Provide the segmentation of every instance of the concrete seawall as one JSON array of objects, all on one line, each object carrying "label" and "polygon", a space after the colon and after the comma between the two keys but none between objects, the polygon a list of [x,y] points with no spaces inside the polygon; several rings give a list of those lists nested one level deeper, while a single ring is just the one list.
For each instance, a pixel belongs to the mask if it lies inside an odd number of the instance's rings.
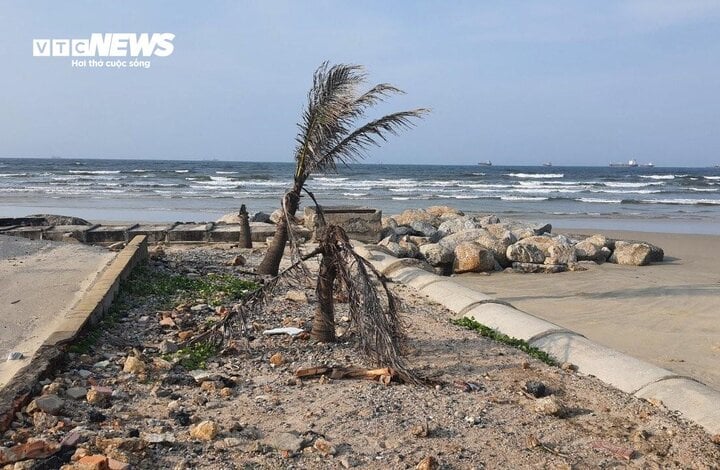
[{"label": "concrete seawall", "polygon": [[720,434],[720,392],[707,386],[692,378],[685,377],[593,342],[577,333],[519,310],[504,302],[500,302],[474,289],[459,285],[450,278],[438,276],[428,271],[426,266],[418,260],[398,259],[386,253],[374,244],[356,247],[358,252],[391,280],[411,286],[432,300],[444,306],[460,317],[467,317],[510,336],[521,339],[546,352],[561,362],[569,362],[577,366],[580,373],[594,376],[623,391],[644,399],[660,400],[667,408],[682,413],[684,417],[699,424],[712,434]]}]

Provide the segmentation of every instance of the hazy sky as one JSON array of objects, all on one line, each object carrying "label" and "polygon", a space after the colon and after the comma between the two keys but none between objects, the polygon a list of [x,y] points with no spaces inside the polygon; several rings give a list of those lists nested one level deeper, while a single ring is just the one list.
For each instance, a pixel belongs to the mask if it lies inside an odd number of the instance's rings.
[{"label": "hazy sky", "polygon": [[[292,156],[297,122],[314,69],[324,60],[364,64],[374,82],[391,82],[408,92],[377,112],[417,106],[430,107],[434,112],[417,127],[372,153],[369,162],[402,163],[472,163],[489,159],[495,164],[602,164],[631,158],[663,165],[707,165],[720,163],[720,0],[558,1],[434,2],[412,1],[341,2],[337,1],[152,1],[0,1],[0,156],[37,156],[161,158],[288,161]],[[176,34],[172,56],[153,59],[150,69],[72,69],[69,58],[32,58],[32,38],[84,38],[95,32],[170,32]]]}]

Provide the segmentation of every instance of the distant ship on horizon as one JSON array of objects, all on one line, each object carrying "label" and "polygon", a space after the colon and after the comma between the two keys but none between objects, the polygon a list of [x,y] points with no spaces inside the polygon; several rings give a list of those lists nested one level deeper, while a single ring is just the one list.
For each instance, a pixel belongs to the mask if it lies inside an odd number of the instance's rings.
[{"label": "distant ship on horizon", "polygon": [[619,162],[613,162],[608,165],[611,167],[618,167],[627,168],[644,167],[651,168],[655,165],[651,162],[644,164],[640,164],[634,159],[630,159],[627,163]]},{"label": "distant ship on horizon", "polygon": [[541,166],[546,167],[551,167],[553,166],[552,162],[545,162],[541,164],[543,165]]},{"label": "distant ship on horizon", "polygon": [[492,166],[492,162],[489,160],[488,160],[484,162],[478,162],[478,165],[483,166]]}]

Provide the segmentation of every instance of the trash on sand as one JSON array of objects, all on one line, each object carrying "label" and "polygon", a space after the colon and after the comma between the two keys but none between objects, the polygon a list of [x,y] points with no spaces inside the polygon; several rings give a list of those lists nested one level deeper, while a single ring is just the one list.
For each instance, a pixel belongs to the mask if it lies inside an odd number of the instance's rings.
[{"label": "trash on sand", "polygon": [[14,351],[15,352],[11,352],[8,354],[7,361],[18,360],[23,359],[24,357],[23,353]]},{"label": "trash on sand", "polygon": [[276,328],[268,330],[263,331],[263,335],[279,335],[286,334],[291,336],[295,336],[306,331],[302,329],[294,327],[279,327],[281,328]]},{"label": "trash on sand", "polygon": [[397,376],[396,372],[390,368],[367,369],[356,367],[310,367],[308,368],[301,368],[297,370],[295,374],[297,378],[302,378],[326,375],[331,379],[354,379],[356,378],[377,381],[387,385]]}]

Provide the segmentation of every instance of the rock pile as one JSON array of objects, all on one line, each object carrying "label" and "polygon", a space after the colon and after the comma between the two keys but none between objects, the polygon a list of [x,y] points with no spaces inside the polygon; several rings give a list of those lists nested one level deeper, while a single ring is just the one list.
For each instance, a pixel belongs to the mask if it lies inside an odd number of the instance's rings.
[{"label": "rock pile", "polygon": [[399,215],[383,219],[382,240],[377,244],[383,247],[391,254],[400,258],[417,258],[425,261],[441,274],[499,271],[505,269],[523,273],[553,273],[565,271],[584,270],[583,264],[608,262],[617,264],[640,266],[663,261],[664,254],[662,249],[647,242],[626,240],[616,240],[597,234],[588,237],[553,234],[551,225],[535,226],[511,220],[501,221],[496,215],[466,215],[457,209],[446,206],[433,206],[426,209],[408,209]]}]

